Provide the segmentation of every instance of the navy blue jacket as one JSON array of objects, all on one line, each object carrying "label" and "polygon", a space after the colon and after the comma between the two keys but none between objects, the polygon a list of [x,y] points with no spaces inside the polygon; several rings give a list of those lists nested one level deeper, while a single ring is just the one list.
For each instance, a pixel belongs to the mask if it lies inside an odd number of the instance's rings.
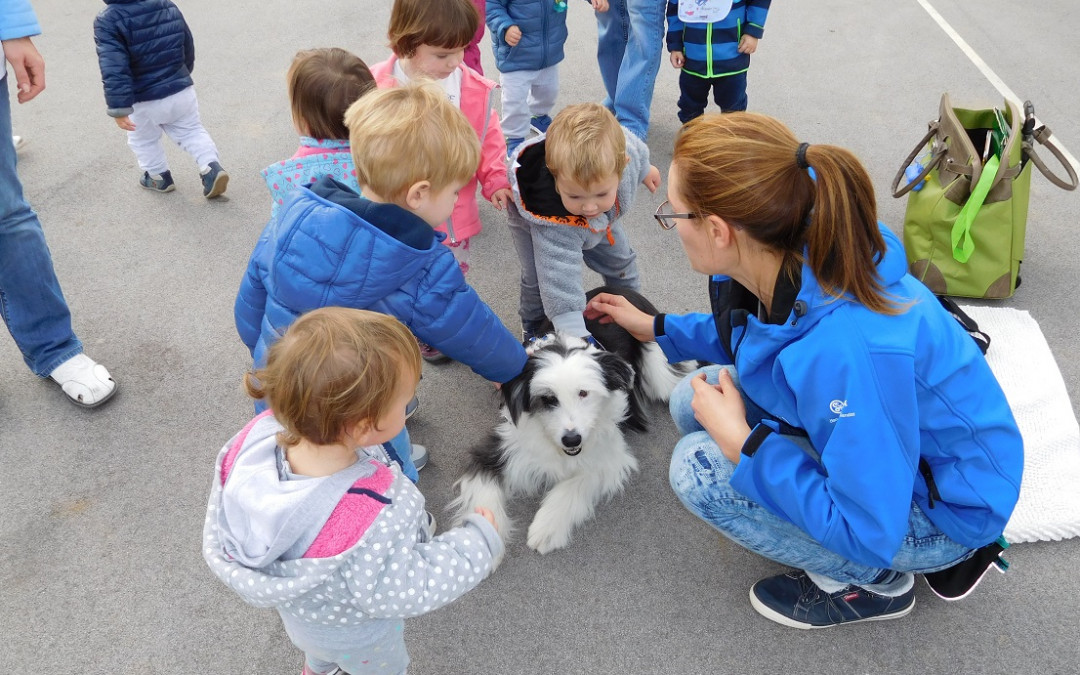
[{"label": "navy blue jacket", "polygon": [[[895,234],[882,227],[888,249],[877,268],[886,295],[906,308],[898,315],[877,314],[849,298],[835,299],[822,289],[805,263],[798,282],[778,283],[768,322],[756,318],[756,302],[739,301],[750,293],[729,278],[714,279],[710,285],[715,313],[657,317],[657,342],[672,363],[696,358],[735,366],[744,395],[766,411],[766,419],[749,435],[730,483],[741,494],[803,530],[829,550],[863,565],[889,568],[906,535],[912,501],[953,541],[974,549],[990,543],[1001,535],[1018,500],[1023,467],[1023,442],[1005,395],[973,340],[922,283],[908,273],[904,249]],[[802,429],[820,458],[814,458],[782,433],[786,426]],[[919,468],[920,459],[926,460],[938,492],[932,492]]]},{"label": "navy blue jacket", "polygon": [[109,116],[122,117],[132,113],[134,103],[165,98],[193,85],[191,74],[194,67],[194,45],[191,33],[180,10],[169,0],[104,0],[108,6],[96,17],[94,24],[95,40]]},{"label": "navy blue jacket", "polygon": [[682,21],[678,14],[679,0],[668,0],[667,18],[668,28],[666,39],[668,52],[682,51],[685,55],[684,72],[701,77],[709,78],[740,73],[749,69],[750,55],[738,53],[738,46],[744,34],[760,39],[763,35],[764,27],[771,0],[735,0],[727,16],[720,20],[709,23],[691,23]]},{"label": "navy blue jacket", "polygon": [[[564,45],[567,39],[566,11],[556,11],[554,0],[486,0],[486,22],[490,30],[497,69],[502,73],[525,70],[540,70],[559,63],[564,59]],[[506,29],[515,25],[522,31],[522,38],[516,46],[510,47],[505,40]]]},{"label": "navy blue jacket", "polygon": [[370,202],[327,175],[309,186],[300,188],[264,229],[252,255],[235,303],[235,320],[240,337],[251,352],[257,367],[265,364],[266,350],[300,314],[323,306],[338,306],[371,310],[396,317],[420,339],[489,380],[504,383],[520,373],[527,358],[524,348],[466,282],[451,251],[440,242],[446,238],[417,216],[395,205]]}]

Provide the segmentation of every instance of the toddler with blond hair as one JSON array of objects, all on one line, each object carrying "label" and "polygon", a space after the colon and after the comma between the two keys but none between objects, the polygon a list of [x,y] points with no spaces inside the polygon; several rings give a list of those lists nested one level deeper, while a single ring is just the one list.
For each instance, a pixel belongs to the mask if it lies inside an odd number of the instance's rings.
[{"label": "toddler with blond hair", "polygon": [[592,340],[582,314],[586,305],[582,263],[602,276],[607,285],[639,290],[640,286],[635,253],[619,220],[631,208],[639,182],[655,193],[660,183],[659,169],[649,164],[649,151],[645,143],[621,126],[612,113],[600,104],[578,104],[563,109],[553,120],[545,135],[524,142],[512,156],[510,174],[514,197],[508,212],[514,243],[522,269],[519,313],[525,342],[531,339],[548,318],[558,332]]},{"label": "toddler with blond hair", "polygon": [[[376,90],[363,96],[348,109],[345,118],[357,180],[363,196],[328,175],[300,190],[266,227],[252,255],[235,304],[236,327],[258,367],[265,362],[267,350],[297,316],[314,308],[333,305],[371,310],[397,317],[420,341],[431,344],[492,382],[505,383],[520,373],[527,358],[524,349],[465,280],[452,252],[441,244],[446,235],[434,229],[452,212],[459,191],[475,172],[480,146],[470,124],[434,84]],[[417,478],[405,437],[392,444],[407,475]]]}]

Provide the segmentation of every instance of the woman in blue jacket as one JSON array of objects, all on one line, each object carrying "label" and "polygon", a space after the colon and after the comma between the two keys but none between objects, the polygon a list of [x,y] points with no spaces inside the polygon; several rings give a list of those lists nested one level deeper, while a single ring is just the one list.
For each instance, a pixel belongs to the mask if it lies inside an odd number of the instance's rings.
[{"label": "woman in blue jacket", "polygon": [[918,280],[907,274],[904,252],[896,237],[878,223],[871,180],[854,155],[838,147],[801,144],[779,121],[757,114],[706,115],[686,125],[677,139],[668,181],[668,200],[656,213],[664,229],[676,229],[693,269],[710,276],[711,314],[646,316],[614,296],[599,296],[589,305],[592,316],[605,314],[642,340],[656,339],[671,362],[697,358],[720,364],[688,377],[671,398],[672,415],[682,435],[669,466],[671,484],[687,508],[740,545],[799,570],[764,579],[751,588],[751,605],[767,618],[792,627],[811,628],[905,616],[914,606],[913,574],[972,567],[963,588],[949,590],[953,598],[964,595],[997,557],[994,547],[1017,501],[1022,471],[1022,441],[1006,399],[974,341]]}]

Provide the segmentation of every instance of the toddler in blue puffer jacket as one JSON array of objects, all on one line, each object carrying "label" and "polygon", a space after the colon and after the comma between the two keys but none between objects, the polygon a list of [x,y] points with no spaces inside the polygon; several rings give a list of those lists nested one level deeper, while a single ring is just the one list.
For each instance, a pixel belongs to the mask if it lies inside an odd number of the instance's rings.
[{"label": "toddler in blue puffer jacket", "polygon": [[160,141],[163,132],[196,160],[205,198],[216,198],[225,192],[229,177],[220,164],[217,148],[201,122],[191,74],[194,67],[194,45],[192,35],[180,10],[169,0],[104,0],[107,6],[94,20],[94,35],[107,105],[107,113],[114,118],[118,127],[128,132],[128,142],[144,172],[139,182],[143,188],[164,193],[176,189]]}]

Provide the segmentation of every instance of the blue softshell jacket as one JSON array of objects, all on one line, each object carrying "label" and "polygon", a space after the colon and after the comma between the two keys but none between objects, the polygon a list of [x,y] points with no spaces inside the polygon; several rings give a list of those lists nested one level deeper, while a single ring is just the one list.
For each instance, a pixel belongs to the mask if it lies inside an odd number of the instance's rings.
[{"label": "blue softshell jacket", "polygon": [[686,59],[682,70],[692,75],[709,78],[740,73],[749,69],[750,55],[738,53],[738,45],[744,34],[760,39],[763,35],[765,23],[771,0],[735,0],[729,13],[724,19],[710,23],[684,23],[678,16],[678,0],[669,0],[667,8],[668,31],[666,38],[668,52],[684,51]]},{"label": "blue softshell jacket", "polygon": [[446,234],[437,233],[419,217],[395,205],[370,202],[327,175],[309,186],[301,187],[264,229],[251,257],[234,306],[237,329],[258,367],[265,363],[266,350],[300,314],[320,307],[339,306],[377,311],[398,318],[420,339],[489,380],[504,383],[520,373],[527,357],[524,349],[465,280],[451,251],[441,243]]},{"label": "blue softshell jacket", "polygon": [[[566,11],[556,11],[554,0],[486,0],[486,22],[491,34],[492,46],[498,70],[502,73],[525,70],[540,70],[560,63],[564,58],[564,45],[567,39]],[[518,44],[512,47],[505,42],[505,30],[516,24],[523,33]]]},{"label": "blue softshell jacket", "polygon": [[94,22],[94,35],[109,116],[121,117],[132,114],[134,103],[165,98],[191,86],[195,55],[192,35],[180,10],[169,0],[105,0],[107,7],[99,13]]},{"label": "blue softshell jacket", "polygon": [[[805,264],[783,311],[774,302],[769,321],[763,321],[732,299],[747,291],[730,279],[719,277],[710,282],[714,313],[657,317],[658,342],[671,362],[698,359],[735,365],[744,393],[773,418],[753,429],[730,482],[736,490],[807,532],[828,549],[852,561],[888,569],[907,532],[912,500],[949,538],[972,549],[986,545],[1001,535],[1018,499],[1023,462],[1023,442],[1005,396],[975,343],[923,284],[909,274],[902,245],[889,230],[882,228],[889,249],[877,267],[886,293],[910,307],[898,315],[880,315],[851,300],[827,298]],[[805,432],[821,459],[814,458],[783,434]],[[926,480],[919,472],[919,458],[925,458],[937,489],[932,505]]]},{"label": "blue softshell jacket", "polygon": [[6,40],[39,35],[41,31],[40,25],[28,0],[8,0],[3,3],[3,8],[0,12],[0,40]]}]

